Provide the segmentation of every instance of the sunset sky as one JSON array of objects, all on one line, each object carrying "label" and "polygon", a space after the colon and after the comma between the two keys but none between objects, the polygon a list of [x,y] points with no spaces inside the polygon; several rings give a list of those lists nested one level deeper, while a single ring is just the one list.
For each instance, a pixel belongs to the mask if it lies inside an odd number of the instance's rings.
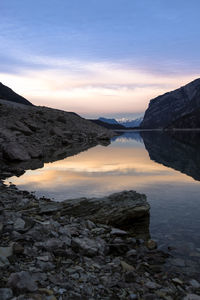
[{"label": "sunset sky", "polygon": [[179,87],[200,76],[200,24],[199,20],[200,0],[185,1],[181,0],[80,0],[0,0],[0,81],[28,99],[37,105],[44,105],[76,112],[86,117],[92,118],[101,116],[114,117],[135,117],[143,114],[151,98],[168,91]]}]

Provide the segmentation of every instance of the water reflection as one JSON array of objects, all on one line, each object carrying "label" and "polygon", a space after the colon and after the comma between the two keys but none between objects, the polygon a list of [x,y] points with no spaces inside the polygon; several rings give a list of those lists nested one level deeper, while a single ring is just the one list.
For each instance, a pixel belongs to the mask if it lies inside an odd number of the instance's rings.
[{"label": "water reflection", "polygon": [[156,132],[137,132],[129,133],[116,137],[108,147],[97,146],[79,154],[53,163],[45,164],[43,168],[32,171],[28,171],[22,176],[18,178],[15,177],[8,179],[19,187],[31,191],[36,190],[38,196],[54,197],[56,200],[60,200],[85,196],[86,197],[96,197],[103,196],[119,191],[132,189],[138,192],[146,194],[151,207],[151,211],[150,232],[153,239],[157,240],[161,248],[166,250],[168,246],[174,249],[172,253],[180,258],[184,259],[184,269],[199,273],[200,241],[199,235],[200,221],[200,186],[199,182],[200,178],[200,168],[199,133],[185,132],[166,133]]},{"label": "water reflection", "polygon": [[200,132],[183,132],[156,132],[141,132],[145,147],[149,153],[150,159],[163,165],[172,168],[190,176],[196,180],[200,181]]},{"label": "water reflection", "polygon": [[[148,153],[141,142],[141,137],[138,132],[129,135],[127,140],[127,133],[116,138],[109,147],[98,146],[94,148],[90,148],[87,152],[83,152],[76,156],[68,157],[66,159],[46,164],[40,169],[27,171],[24,175],[18,178],[14,177],[8,179],[21,188],[31,191],[36,190],[39,196],[53,197],[57,200],[61,201],[65,199],[84,196],[89,197],[94,196],[98,197],[107,194],[127,189],[143,190],[146,186],[159,185],[169,183],[183,184],[190,179],[175,172],[161,164],[157,164],[150,160]],[[157,145],[158,151],[158,155],[160,150]]]}]

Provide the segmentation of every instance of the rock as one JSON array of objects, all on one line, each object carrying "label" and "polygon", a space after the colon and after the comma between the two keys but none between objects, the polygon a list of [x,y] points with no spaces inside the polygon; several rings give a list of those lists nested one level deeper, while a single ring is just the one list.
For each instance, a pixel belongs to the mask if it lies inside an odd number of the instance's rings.
[{"label": "rock", "polygon": [[126,231],[114,228],[113,228],[110,233],[111,237],[112,235],[121,236],[126,236],[128,233]]},{"label": "rock", "polygon": [[98,241],[96,240],[92,240],[86,237],[82,238],[73,238],[72,241],[72,248],[79,251],[84,255],[88,256],[92,256],[91,257],[96,255],[99,253],[100,253],[104,252],[105,244],[105,242],[104,241],[99,239]]},{"label": "rock", "polygon": [[21,145],[16,142],[11,142],[7,144],[3,147],[3,155],[7,160],[14,161],[26,161],[30,159],[31,158],[28,153],[26,149]]},{"label": "rock", "polygon": [[135,294],[130,294],[129,297],[130,300],[137,300],[138,298],[139,297]]},{"label": "rock", "polygon": [[[150,101],[149,106],[145,113],[144,118],[141,124],[141,128],[165,128],[171,125],[179,119],[198,110],[200,107],[200,79],[196,79],[190,83],[174,91],[166,93]],[[192,126],[197,128],[195,121]],[[200,118],[198,116],[197,120]],[[184,122],[181,123],[184,125]]]},{"label": "rock", "polygon": [[129,250],[126,254],[127,257],[136,256],[137,256],[137,251],[134,249],[130,249],[132,250]]},{"label": "rock", "polygon": [[135,271],[135,268],[131,265],[125,262],[126,261],[122,261],[120,262],[122,267],[122,268],[124,272],[130,272]]},{"label": "rock", "polygon": [[156,289],[160,288],[160,285],[155,282],[151,281],[147,281],[145,284],[145,286],[149,289],[155,290]]},{"label": "rock", "polygon": [[18,255],[19,254],[23,254],[24,250],[24,248],[21,244],[17,243],[14,243],[13,248],[13,253]]},{"label": "rock", "polygon": [[0,247],[0,266],[8,265],[10,264],[8,259],[7,258],[11,256],[12,256],[13,252],[13,247],[11,246],[9,247]]},{"label": "rock", "polygon": [[192,287],[196,289],[200,288],[200,284],[197,280],[193,279],[192,278],[189,282]]},{"label": "rock", "polygon": [[147,248],[150,250],[153,250],[157,248],[157,243],[153,240],[148,240],[146,246],[147,244]]},{"label": "rock", "polygon": [[38,288],[36,282],[33,278],[29,272],[25,271],[20,271],[22,272],[12,273],[10,276],[8,280],[8,286],[9,286],[15,290],[17,290],[21,292],[35,292]]},{"label": "rock", "polygon": [[63,206],[61,214],[64,215],[66,214],[80,217],[84,217],[89,219],[93,222],[97,222],[107,224],[114,226],[118,226],[123,225],[141,218],[148,217],[149,215],[150,206],[147,201],[145,195],[138,193],[134,191],[124,191],[122,192],[113,194],[107,197],[101,198],[94,198],[90,199],[82,198],[78,199],[68,200],[62,203]]},{"label": "rock", "polygon": [[185,300],[200,300],[200,295],[192,294],[188,294],[182,299]]},{"label": "rock", "polygon": [[129,283],[134,282],[135,282],[136,278],[137,278],[137,274],[136,273],[132,271],[129,271],[125,273],[125,281]]},{"label": "rock", "polygon": [[12,298],[13,297],[13,293],[11,289],[9,288],[0,288],[0,300],[8,300]]},{"label": "rock", "polygon": [[183,282],[178,278],[174,278],[172,279],[173,283],[181,285],[183,285]]},{"label": "rock", "polygon": [[25,221],[21,218],[17,218],[15,222],[14,223],[14,229],[17,231],[24,229],[25,225]]},{"label": "rock", "polygon": [[0,235],[3,229],[3,223],[0,222]]}]

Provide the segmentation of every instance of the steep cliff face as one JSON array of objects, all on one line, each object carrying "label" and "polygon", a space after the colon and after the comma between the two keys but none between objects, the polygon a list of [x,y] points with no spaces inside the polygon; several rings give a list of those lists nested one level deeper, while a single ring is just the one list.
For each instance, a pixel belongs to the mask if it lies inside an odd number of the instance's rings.
[{"label": "steep cliff face", "polygon": [[197,109],[191,113],[185,115],[181,117],[176,120],[169,126],[167,127],[170,129],[175,128],[179,129],[188,128],[193,129],[198,128],[199,130],[200,126],[200,108],[198,109]]},{"label": "steep cliff face", "polygon": [[27,100],[23,97],[14,92],[13,90],[8,87],[4,85],[0,82],[0,99],[1,99],[13,102],[20,104],[28,105],[32,106],[32,103]]},{"label": "steep cliff face", "polygon": [[[151,129],[162,128],[170,127],[173,122],[175,126],[175,121],[181,118],[194,112],[200,108],[200,78],[199,78],[186,85],[185,86],[173,91],[160,96],[150,101],[149,106],[145,113],[143,121],[141,124],[141,128],[147,128]],[[187,125],[187,129],[189,125],[186,121],[183,128]],[[196,126],[194,121],[193,129]]]}]

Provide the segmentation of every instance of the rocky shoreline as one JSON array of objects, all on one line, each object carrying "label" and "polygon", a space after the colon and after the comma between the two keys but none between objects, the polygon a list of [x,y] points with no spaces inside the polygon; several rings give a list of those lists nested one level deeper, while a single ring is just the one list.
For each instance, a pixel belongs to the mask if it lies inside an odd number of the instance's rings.
[{"label": "rocky shoreline", "polygon": [[[31,299],[51,300],[60,299],[143,299],[147,300],[154,299],[186,299],[200,299],[200,284],[193,278],[186,278],[179,274],[166,272],[165,264],[168,254],[157,249],[154,241],[134,237],[130,232],[106,224],[106,216],[103,224],[89,218],[73,216],[67,205],[67,201],[63,203],[54,202],[46,198],[37,199],[34,194],[26,191],[19,191],[14,185],[6,186],[0,182],[0,231],[1,235],[0,254],[0,299],[16,299],[20,300]],[[111,195],[110,199],[129,198],[129,202],[134,202],[140,198],[146,206],[146,216],[148,216],[149,208],[144,196],[132,191]],[[79,199],[80,203],[87,200]],[[138,210],[141,205],[136,205]],[[116,224],[117,220],[111,224]]]},{"label": "rocky shoreline", "polygon": [[174,300],[172,299],[196,300],[200,299],[200,285],[197,278],[188,276],[166,268],[166,262],[170,254],[159,250],[155,241],[150,239],[149,226],[149,215],[150,207],[145,196],[132,191],[125,191],[101,198],[84,198],[67,200],[61,203],[43,198],[38,198],[32,193],[18,190],[14,185],[6,186],[1,180],[14,175],[20,176],[26,169],[36,169],[43,166],[45,162],[53,161],[76,154],[100,143],[107,145],[114,133],[89,122],[74,114],[42,107],[32,107],[11,105],[1,100],[0,107],[0,276],[0,300],[61,300],[131,299],[146,300],[157,299]]}]

